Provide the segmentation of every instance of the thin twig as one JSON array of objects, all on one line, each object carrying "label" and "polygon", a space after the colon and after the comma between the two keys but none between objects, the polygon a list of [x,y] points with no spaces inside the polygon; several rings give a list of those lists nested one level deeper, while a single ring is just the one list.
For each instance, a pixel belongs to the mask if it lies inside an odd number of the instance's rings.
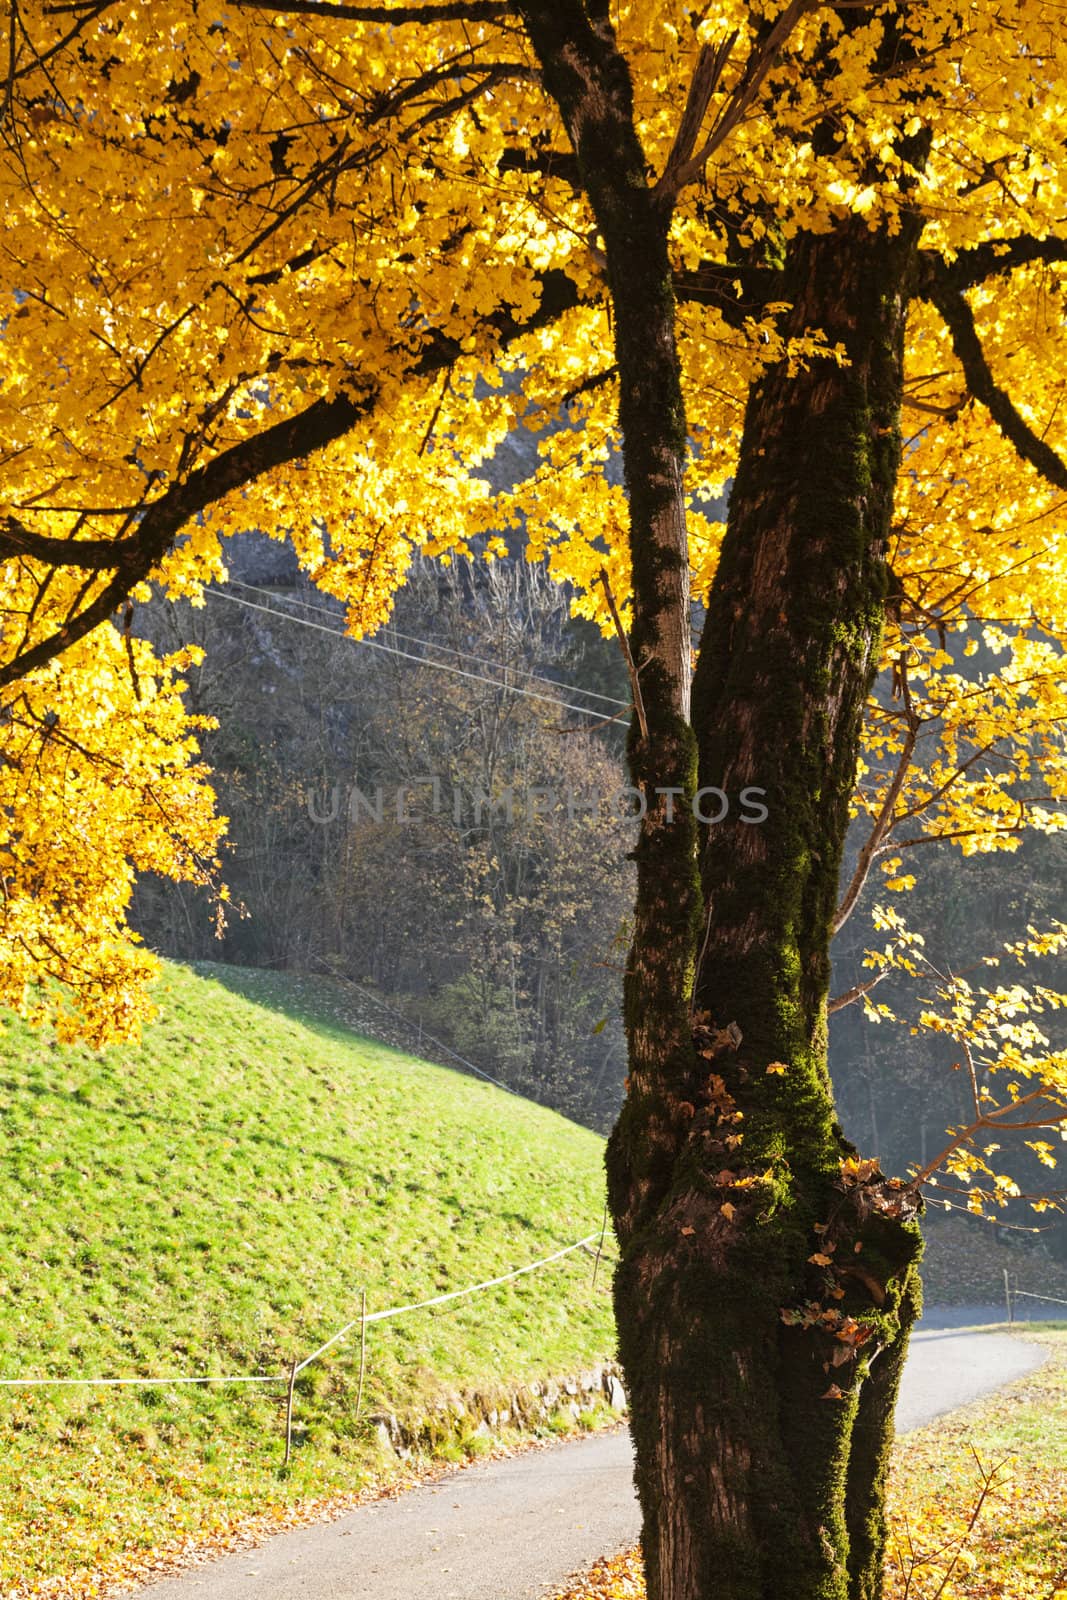
[{"label": "thin twig", "polygon": [[1005,1463],[1004,1461],[987,1470],[983,1466],[980,1458],[972,1445],[971,1449],[982,1481],[981,1490],[968,1522],[966,1530],[960,1539],[952,1559],[944,1573],[941,1581],[931,1600],[939,1600],[944,1593],[964,1547],[975,1527],[986,1500],[990,1494],[995,1480]]},{"label": "thin twig", "polygon": [[0,111],[0,124],[13,117],[14,92],[17,58],[17,34],[19,21],[18,0],[10,0],[9,13],[9,29],[8,72],[3,107]]},{"label": "thin twig", "polygon": [[615,600],[606,568],[602,567],[599,574],[599,580],[603,587],[627,667],[631,685],[631,690],[642,738],[647,741],[649,731],[638,674],[629,643]]},{"label": "thin twig", "polygon": [[294,1357],[291,1364],[287,1396],[286,1419],[285,1453],[283,1466],[288,1467],[290,1461],[292,1436],[292,1426],[295,1384],[299,1366],[298,1359]]},{"label": "thin twig", "polygon": [[837,933],[855,908],[885,838],[900,819],[894,816],[896,805],[907,779],[919,734],[921,721],[911,704],[907,678],[907,661],[905,656],[896,664],[905,699],[905,710],[908,724],[897,765],[868,838],[860,851],[855,870],[836,913],[832,932]]},{"label": "thin twig", "polygon": [[981,1100],[977,1078],[977,1073],[973,1053],[969,1041],[965,1038],[961,1038],[960,1042],[963,1049],[968,1069],[973,1104],[976,1117],[981,1117],[982,1113]]},{"label": "thin twig", "polygon": [[591,1288],[595,1291],[600,1262],[602,1254],[608,1218],[608,1206],[605,1202],[602,1228],[594,1262],[591,1284]]},{"label": "thin twig", "polygon": [[366,1349],[367,1327],[366,1312],[367,1298],[366,1289],[363,1288],[361,1298],[361,1328],[360,1361],[355,1414],[357,1419],[360,1412],[363,1394],[366,1365]]}]

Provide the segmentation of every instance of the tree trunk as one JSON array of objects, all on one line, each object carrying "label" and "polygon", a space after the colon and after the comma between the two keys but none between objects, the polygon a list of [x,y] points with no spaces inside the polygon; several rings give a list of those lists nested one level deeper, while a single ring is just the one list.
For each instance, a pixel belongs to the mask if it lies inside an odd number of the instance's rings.
[{"label": "tree trunk", "polygon": [[[918,1302],[916,1200],[855,1155],[836,1122],[825,1053],[828,954],[862,713],[877,661],[887,576],[884,558],[898,462],[903,333],[916,237],[908,223],[894,237],[851,219],[827,236],[796,238],[787,259],[788,334],[819,330],[847,351],[846,365],[821,358],[791,374],[783,361],[752,390],[726,534],[704,632],[693,695],[701,781],[736,797],[747,784],[766,789],[767,821],[702,827],[701,874],[706,915],[688,970],[667,938],[676,1001],[693,991],[692,1049],[648,1021],[669,1014],[662,963],[668,895],[686,912],[684,831],[644,833],[637,855],[644,873],[626,994],[632,1065],[630,1093],[608,1148],[609,1191],[622,1253],[615,1286],[620,1350],[629,1386],[650,1600],[874,1600],[882,1588],[883,1484],[897,1382]],[[645,776],[637,743],[634,782]]]}]

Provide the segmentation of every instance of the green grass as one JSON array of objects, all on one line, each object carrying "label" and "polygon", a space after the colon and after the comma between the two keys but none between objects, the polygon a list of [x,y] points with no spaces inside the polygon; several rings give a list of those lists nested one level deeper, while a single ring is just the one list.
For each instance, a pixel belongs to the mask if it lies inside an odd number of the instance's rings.
[{"label": "green grass", "polygon": [[[0,1377],[276,1373],[320,1344],[357,1311],[363,1286],[370,1311],[467,1285],[542,1256],[594,1230],[602,1214],[602,1141],[552,1112],[354,1034],[346,1025],[343,990],[327,981],[169,967],[159,995],[161,1014],[139,1048],[92,1054],[10,1024],[0,1036]],[[296,1448],[289,1474],[279,1474],[283,1387],[0,1390],[0,1594],[30,1592],[50,1576],[134,1565],[137,1551],[186,1535],[208,1535],[264,1508],[360,1487],[386,1467],[365,1415],[380,1409],[415,1417],[433,1397],[573,1372],[613,1352],[609,1296],[589,1286],[589,1260],[581,1253],[507,1286],[371,1328],[363,1419],[353,1418],[358,1351],[351,1338],[298,1380]]]},{"label": "green grass", "polygon": [[[949,1600],[1062,1600],[1067,1594],[1067,1338],[1062,1323],[1034,1324],[1019,1336],[1045,1346],[1046,1364],[1006,1388],[898,1441],[892,1485],[893,1526],[886,1600],[937,1600],[947,1568],[953,1567],[943,1594]],[[968,1531],[983,1475],[992,1474],[991,1489],[974,1529]]]}]

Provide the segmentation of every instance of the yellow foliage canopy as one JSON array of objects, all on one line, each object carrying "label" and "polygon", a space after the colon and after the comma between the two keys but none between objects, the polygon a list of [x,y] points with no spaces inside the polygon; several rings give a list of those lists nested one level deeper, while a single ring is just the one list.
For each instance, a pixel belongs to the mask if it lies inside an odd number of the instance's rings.
[{"label": "yellow foliage canopy", "polygon": [[[601,567],[622,601],[629,587],[625,494],[604,469],[618,442],[610,301],[603,253],[565,126],[542,80],[518,7],[496,0],[401,6],[234,0],[224,3],[26,0],[6,11],[0,165],[3,238],[0,824],[0,999],[22,1005],[42,974],[61,980],[74,999],[68,1023],[99,1042],[135,1024],[151,962],[124,927],[134,872],[209,877],[220,828],[181,696],[183,659],[161,660],[107,621],[152,579],[193,599],[224,570],[223,537],[251,526],[291,539],[313,579],[344,602],[356,636],[381,624],[417,550],[442,558],[517,542],[573,588],[576,610],[605,622]],[[694,592],[707,593],[723,529],[714,504],[735,471],[747,394],[768,361],[840,362],[818,328],[784,343],[777,275],[785,242],[799,230],[824,232],[851,211],[893,231],[903,208],[923,215],[922,270],[912,305],[905,399],[906,450],[889,559],[895,586],[884,648],[887,677],[872,700],[855,806],[873,821],[867,868],[884,858],[891,890],[909,886],[901,852],[925,836],[954,838],[965,852],[1016,847],[1021,827],[1058,828],[1067,787],[1062,731],[1067,710],[1067,408],[1057,335],[1064,316],[1067,12],[1032,0],[872,7],[865,24],[846,28],[835,5],[623,3],[616,17],[649,170],[677,199],[672,232],[690,449],[689,518]],[[478,471],[517,426],[539,434],[537,469],[496,495]],[[706,89],[694,137],[683,140],[679,110],[696,84]],[[902,43],[893,69],[875,66],[891,23]]]}]

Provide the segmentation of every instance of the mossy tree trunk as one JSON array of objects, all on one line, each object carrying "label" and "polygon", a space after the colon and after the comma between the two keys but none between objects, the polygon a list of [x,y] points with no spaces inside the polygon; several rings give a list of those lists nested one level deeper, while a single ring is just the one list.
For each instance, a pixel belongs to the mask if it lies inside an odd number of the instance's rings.
[{"label": "mossy tree trunk", "polygon": [[[828,953],[862,714],[876,664],[886,589],[885,551],[897,468],[904,323],[917,236],[907,222],[894,236],[848,220],[830,235],[793,240],[779,297],[792,303],[786,334],[822,331],[848,358],[771,367],[751,394],[729,520],[690,701],[688,562],[682,482],[686,444],[668,245],[670,206],[653,186],[634,126],[631,88],[603,0],[526,0],[520,7],[549,92],[561,108],[603,244],[612,297],[633,571],[632,651],[640,678],[629,765],[647,803],[635,853],[638,871],[634,934],[624,990],[630,1061],[627,1100],[608,1147],[609,1199],[622,1254],[614,1285],[621,1354],[629,1388],[650,1600],[876,1600],[881,1588],[883,1482],[897,1382],[917,1302],[915,1200],[855,1155],[836,1124],[826,1058]],[[736,797],[746,785],[767,790],[768,820],[697,828],[690,802],[699,779]]]},{"label": "mossy tree trunk", "polygon": [[[844,365],[822,358],[791,374],[786,363],[770,368],[751,395],[724,545],[706,620],[692,698],[702,783],[736,798],[747,785],[766,790],[765,822],[726,821],[700,830],[703,917],[692,982],[693,1056],[643,1061],[609,1145],[609,1188],[623,1255],[615,1286],[621,1355],[629,1381],[650,1596],[662,1600],[871,1600],[881,1592],[883,1481],[899,1370],[917,1303],[915,1200],[854,1153],[836,1122],[827,1067],[826,1010],[830,942],[862,713],[877,662],[886,585],[885,547],[899,461],[903,333],[916,238],[907,228],[893,238],[853,220],[828,236],[797,238],[786,265],[791,334],[819,329],[848,353]],[[639,926],[627,984],[630,1040],[645,1039],[647,1011],[661,1004],[657,952]],[[689,973],[677,967],[674,991],[689,998]]]}]

